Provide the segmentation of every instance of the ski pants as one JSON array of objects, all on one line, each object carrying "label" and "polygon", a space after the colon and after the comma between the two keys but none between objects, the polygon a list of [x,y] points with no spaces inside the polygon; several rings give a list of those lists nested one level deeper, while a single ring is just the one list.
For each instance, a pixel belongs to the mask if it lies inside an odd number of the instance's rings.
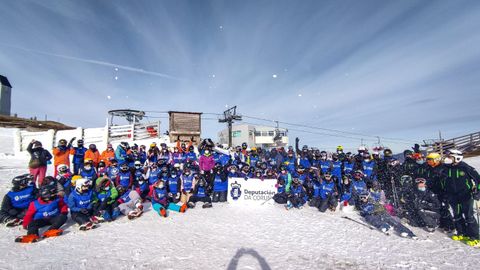
[{"label": "ski pants", "polygon": [[106,211],[111,214],[114,208],[117,206],[116,203],[112,204],[108,204],[107,201],[107,200],[106,200],[102,202],[99,202],[93,205],[93,210],[94,215],[98,216],[101,215],[100,211]]},{"label": "ski pants", "polygon": [[33,181],[38,189],[41,185],[46,175],[47,167],[48,166],[41,166],[37,168],[30,168],[30,174],[33,175]]},{"label": "ski pants", "polygon": [[12,207],[11,209],[5,210],[4,209],[0,210],[0,223],[4,223],[9,220],[12,219],[18,218],[19,219],[23,219],[25,215],[27,209],[20,209]]},{"label": "ski pants", "polygon": [[318,208],[319,207],[321,202],[321,198],[319,197],[312,197],[308,204],[309,206]]},{"label": "ski pants", "polygon": [[439,227],[442,228],[452,230],[455,228],[452,215],[450,211],[450,206],[446,197],[447,196],[442,195],[438,195],[438,198],[441,203],[440,210],[440,223]]},{"label": "ski pants", "polygon": [[176,211],[176,212],[180,212],[181,205],[180,207],[179,205],[172,203],[168,203],[166,207],[163,205],[159,203],[153,203],[152,206],[156,213],[160,214],[160,210],[162,209]]},{"label": "ski pants", "polygon": [[73,166],[73,175],[78,175],[81,168],[82,169],[83,167],[83,163],[74,163]]},{"label": "ski pants", "polygon": [[209,196],[201,197],[199,197],[194,195],[190,197],[189,202],[195,203],[199,202],[208,203],[212,203],[212,201],[210,197]]},{"label": "ski pants", "polygon": [[226,202],[227,200],[227,191],[214,191],[213,193],[213,197],[212,201],[215,202]]},{"label": "ski pants", "polygon": [[473,211],[474,200],[472,198],[462,201],[451,201],[450,204],[454,211],[454,215],[453,219],[455,226],[456,231],[457,229],[457,234],[462,235],[468,236],[472,239],[479,239],[479,226],[474,216],[474,209]]},{"label": "ski pants", "polygon": [[435,228],[439,225],[440,214],[436,212],[431,211],[427,211],[418,210],[415,214],[418,218],[418,222],[417,222],[419,226],[431,228]]},{"label": "ski pants", "polygon": [[305,200],[302,198],[297,196],[293,196],[289,198],[289,199],[292,204],[292,206],[297,208],[305,204]]},{"label": "ski pants", "polygon": [[337,198],[334,196],[330,196],[324,199],[320,199],[320,202],[318,208],[320,212],[325,212],[328,208],[332,207],[336,207],[338,203]]},{"label": "ski pants", "polygon": [[413,232],[406,227],[399,221],[395,219],[391,216],[385,213],[377,215],[369,215],[365,216],[365,221],[378,229],[386,228],[387,230],[391,228],[392,227],[396,232],[400,234],[404,232],[408,233],[409,236],[414,236]]},{"label": "ski pants", "polygon": [[287,202],[287,195],[284,193],[278,193],[274,195],[273,198],[274,201],[279,204],[286,204]]},{"label": "ski pants", "polygon": [[54,217],[47,219],[43,219],[33,220],[28,226],[27,231],[28,229],[28,234],[32,234],[39,235],[39,229],[46,226],[50,225],[49,229],[47,230],[54,229],[59,229],[67,220],[67,215],[63,214],[61,214]]},{"label": "ski pants", "polygon": [[135,210],[136,208],[136,204],[140,202],[141,202],[141,200],[140,196],[137,192],[132,190],[131,192],[130,190],[129,196],[130,200],[127,202],[119,204],[118,206],[120,210],[123,215],[128,215],[129,212]]},{"label": "ski pants", "polygon": [[72,219],[73,220],[78,224],[81,225],[90,222],[90,218],[92,215],[93,210],[88,210],[90,211],[86,214],[79,212],[72,212],[72,210],[70,214]]}]

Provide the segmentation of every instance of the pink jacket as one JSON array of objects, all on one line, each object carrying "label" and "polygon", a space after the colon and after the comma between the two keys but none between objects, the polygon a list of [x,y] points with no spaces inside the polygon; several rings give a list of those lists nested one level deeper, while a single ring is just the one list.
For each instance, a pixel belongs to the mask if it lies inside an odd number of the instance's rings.
[{"label": "pink jacket", "polygon": [[214,159],[212,155],[208,156],[202,155],[199,160],[199,166],[200,170],[207,171],[209,171],[213,169],[215,165],[215,163]]}]

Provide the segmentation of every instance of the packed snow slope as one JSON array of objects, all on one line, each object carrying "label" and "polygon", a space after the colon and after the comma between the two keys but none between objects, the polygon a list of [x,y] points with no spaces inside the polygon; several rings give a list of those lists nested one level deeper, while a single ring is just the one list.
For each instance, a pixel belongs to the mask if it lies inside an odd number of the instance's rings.
[{"label": "packed snow slope", "polygon": [[[421,237],[418,241],[401,238],[395,235],[388,236],[342,218],[343,212],[323,214],[312,208],[286,211],[282,206],[270,204],[255,208],[243,208],[217,203],[210,209],[194,208],[183,214],[173,213],[166,219],[151,211],[150,204],[145,203],[146,213],[140,219],[129,221],[124,217],[114,222],[101,224],[100,228],[82,233],[71,220],[64,226],[65,234],[57,238],[47,239],[35,244],[14,244],[14,238],[25,233],[24,229],[0,227],[0,269],[476,269],[480,260],[480,251],[451,240],[441,232],[431,235],[416,228],[412,230]],[[0,160],[0,197],[8,191],[12,177],[26,172],[27,160],[4,155]],[[475,158],[470,164],[480,165],[480,158]],[[356,213],[349,213],[353,217],[358,218]],[[9,144],[2,142],[0,147]]]}]

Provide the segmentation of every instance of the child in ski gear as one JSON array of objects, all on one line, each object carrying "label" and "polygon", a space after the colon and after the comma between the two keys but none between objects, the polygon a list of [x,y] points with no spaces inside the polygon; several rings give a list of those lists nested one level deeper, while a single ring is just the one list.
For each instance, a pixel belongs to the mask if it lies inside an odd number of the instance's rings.
[{"label": "child in ski gear", "polygon": [[80,169],[83,167],[85,156],[85,154],[87,150],[88,149],[84,147],[84,141],[80,138],[77,142],[77,147],[72,147],[70,150],[70,155],[73,155],[73,161],[72,159],[73,167],[73,174],[78,174]]},{"label": "child in ski gear", "polygon": [[56,176],[57,170],[57,166],[61,164],[64,164],[68,166],[70,165],[70,160],[69,155],[70,157],[70,151],[72,147],[72,143],[75,139],[75,137],[71,139],[69,143],[64,139],[60,139],[58,143],[58,146],[53,149],[54,162],[54,166],[55,170],[54,171],[55,175],[53,176]]},{"label": "child in ski gear", "polygon": [[320,205],[322,200],[321,198],[321,194],[322,184],[318,178],[319,177],[314,177],[312,181],[311,182],[312,196],[309,202],[309,206],[318,208]]},{"label": "child in ski gear", "polygon": [[217,163],[214,169],[213,178],[214,178],[213,189],[213,197],[212,201],[215,202],[226,202],[227,200],[228,184],[228,177],[221,164]]},{"label": "child in ski gear", "polygon": [[152,207],[160,216],[167,217],[168,213],[167,210],[171,210],[184,213],[187,207],[185,203],[182,206],[169,202],[167,196],[167,190],[164,179],[160,179],[150,187],[150,195],[152,202]]},{"label": "child in ski gear", "polygon": [[39,229],[46,226],[51,225],[43,235],[43,237],[57,236],[62,233],[61,226],[67,221],[68,208],[63,199],[64,198],[58,196],[56,186],[52,185],[42,186],[40,190],[40,197],[34,201],[31,202],[25,215],[23,222],[23,227],[28,230],[27,235],[18,239],[19,242],[32,242],[39,239]]},{"label": "child in ski gear", "polygon": [[149,185],[148,181],[146,181],[143,175],[135,179],[135,181],[134,186],[136,191],[140,196],[142,200],[144,200],[148,198],[149,190]]},{"label": "child in ski gear", "polygon": [[424,227],[429,232],[434,232],[438,226],[440,215],[439,213],[441,205],[437,197],[433,192],[429,190],[426,184],[427,181],[423,178],[417,178],[416,181],[417,187],[411,191],[413,193],[409,196],[412,198],[412,213],[408,222],[414,226]]},{"label": "child in ski gear", "polygon": [[95,144],[91,144],[90,143],[89,148],[85,153],[85,159],[89,159],[92,160],[93,164],[93,167],[96,168],[98,167],[98,163],[100,162],[101,158],[100,152],[98,150]]},{"label": "child in ski gear", "polygon": [[320,202],[318,206],[318,208],[320,212],[324,212],[328,209],[332,210],[330,211],[335,211],[336,208],[338,203],[338,195],[339,195],[335,181],[333,181],[333,177],[330,171],[328,171],[324,173],[323,180],[321,187],[319,191],[320,198]]},{"label": "child in ski gear", "polygon": [[70,210],[70,214],[73,220],[80,226],[79,229],[82,230],[89,230],[93,228],[95,219],[93,215],[93,204],[94,196],[92,186],[92,181],[87,179],[80,179],[76,181],[75,190],[69,195],[67,203]]},{"label": "child in ski gear", "polygon": [[131,187],[133,183],[133,179],[131,171],[127,163],[124,163],[120,165],[120,171],[117,176],[115,181],[117,188],[120,184],[121,185],[127,189],[131,188]]},{"label": "child in ski gear", "polygon": [[364,177],[362,170],[358,170],[354,172],[352,182],[350,186],[351,200],[348,202],[352,205],[356,205],[357,204],[359,199],[359,195],[363,192],[367,190],[367,186],[365,181],[364,180],[363,175]]},{"label": "child in ski gear", "polygon": [[79,174],[82,178],[90,180],[93,182],[97,179],[97,175],[98,175],[92,159],[88,158],[87,157],[84,161],[83,169],[82,167],[80,170],[80,174]]},{"label": "child in ski gear", "polygon": [[187,167],[187,168],[184,169],[183,173],[180,178],[181,178],[181,202],[185,204],[189,202],[188,201],[193,193],[193,185],[194,187],[196,181],[198,181],[200,175],[196,174],[192,174],[191,169]]},{"label": "child in ski gear", "polygon": [[181,181],[180,177],[179,177],[176,169],[171,169],[170,174],[167,178],[166,185],[167,183],[167,191],[168,191],[167,195],[169,202],[177,203],[180,201],[181,191]]},{"label": "child in ski gear", "polygon": [[104,160],[100,160],[99,165],[98,163],[97,174],[97,178],[100,177],[105,176],[107,173],[107,169],[106,165],[107,166]]},{"label": "child in ski gear", "polygon": [[122,186],[118,186],[117,188],[119,196],[117,200],[118,206],[122,214],[128,217],[128,219],[133,219],[141,216],[143,212],[142,200],[140,196],[136,191],[132,190],[127,190]]},{"label": "child in ski gear", "polygon": [[212,207],[212,199],[211,201],[209,190],[208,192],[207,182],[204,176],[201,176],[198,181],[195,185],[193,191],[193,193],[188,202],[188,207],[193,208],[195,207],[196,203],[200,201],[204,203],[202,207],[204,208],[208,208]]},{"label": "child in ski gear", "polygon": [[370,193],[367,191],[363,191],[359,196],[359,202],[358,207],[360,210],[360,214],[364,217],[365,221],[381,231],[387,234],[393,228],[400,236],[405,237],[416,238],[415,234],[406,227],[399,221],[395,219],[386,212],[384,206],[370,198]]},{"label": "child in ski gear", "polygon": [[94,197],[94,202],[93,206],[94,214],[99,221],[111,221],[119,216],[120,212],[117,206],[116,200],[118,196],[118,192],[115,187],[113,183],[109,178],[105,177],[101,177],[96,180],[95,184]]},{"label": "child in ski gear", "polygon": [[53,186],[56,188],[58,196],[65,197],[65,194],[63,185],[55,178],[51,176],[46,176],[48,177],[45,177],[40,187],[40,188],[44,186]]},{"label": "child in ski gear", "polygon": [[106,167],[110,166],[111,160],[115,159],[115,153],[112,144],[107,144],[107,149],[102,152],[100,158],[102,160],[105,162]]},{"label": "child in ski gear", "polygon": [[287,199],[288,197],[286,191],[286,186],[285,181],[283,178],[279,178],[277,181],[276,188],[277,188],[277,192],[273,197],[273,199],[276,203],[281,204],[285,204],[287,203]]},{"label": "child in ski gear", "polygon": [[71,190],[71,183],[72,175],[67,165],[63,164],[62,164],[57,167],[58,170],[56,180],[63,186],[64,194],[65,192],[65,196],[67,199],[69,195]]},{"label": "child in ski gear", "polygon": [[298,177],[294,177],[290,189],[290,191],[287,196],[288,197],[287,204],[286,206],[287,210],[293,207],[298,208],[300,208],[305,204],[306,200],[305,201],[306,194],[305,190]]},{"label": "child in ski gear", "polygon": [[32,140],[27,147],[27,151],[30,155],[29,167],[30,173],[33,177],[33,181],[38,189],[46,174],[47,169],[47,165],[52,158],[52,156],[49,151],[45,150],[42,146],[42,143],[39,141]]},{"label": "child in ski gear", "polygon": [[22,222],[28,207],[29,207],[30,203],[36,199],[36,189],[33,183],[33,176],[29,174],[25,174],[17,176],[12,179],[12,187],[10,191],[4,196],[1,207],[0,212],[0,222],[5,224],[8,227],[12,227],[20,225]]},{"label": "child in ski gear", "polygon": [[114,159],[110,161],[110,166],[107,167],[106,172],[106,177],[108,177],[110,179],[116,179],[120,171],[118,165],[118,161]]}]

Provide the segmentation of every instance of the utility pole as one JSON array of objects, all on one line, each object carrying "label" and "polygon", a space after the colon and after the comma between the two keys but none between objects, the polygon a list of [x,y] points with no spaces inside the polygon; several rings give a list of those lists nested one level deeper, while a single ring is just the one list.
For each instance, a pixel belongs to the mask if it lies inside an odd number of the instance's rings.
[{"label": "utility pole", "polygon": [[234,106],[223,112],[224,116],[222,119],[219,119],[220,124],[221,123],[227,123],[228,127],[228,146],[231,147],[232,145],[232,125],[234,121],[240,121],[242,120],[242,116],[236,114],[236,110],[237,106]]}]

